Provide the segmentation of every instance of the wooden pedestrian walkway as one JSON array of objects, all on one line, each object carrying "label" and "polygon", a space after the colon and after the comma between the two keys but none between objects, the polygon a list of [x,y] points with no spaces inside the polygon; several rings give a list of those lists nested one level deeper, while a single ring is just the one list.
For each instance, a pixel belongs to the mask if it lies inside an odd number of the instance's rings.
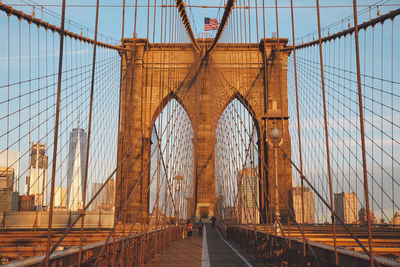
[{"label": "wooden pedestrian walkway", "polygon": [[201,238],[195,230],[192,239],[184,239],[176,241],[173,245],[162,254],[158,255],[157,259],[157,263],[147,264],[145,266],[153,267],[172,266],[215,267],[225,266],[230,267],[236,266],[240,267],[261,266],[260,264],[255,263],[253,259],[249,258],[242,251],[223,239],[217,231],[213,229],[210,224],[206,224],[205,236]]},{"label": "wooden pedestrian walkway", "polygon": [[174,242],[171,247],[161,254],[157,255],[157,263],[145,264],[145,266],[153,267],[154,266],[160,267],[164,266],[179,267],[185,266],[192,267],[196,267],[201,266],[202,256],[202,238],[198,236],[195,232],[193,236],[190,240],[188,239],[181,239]]}]

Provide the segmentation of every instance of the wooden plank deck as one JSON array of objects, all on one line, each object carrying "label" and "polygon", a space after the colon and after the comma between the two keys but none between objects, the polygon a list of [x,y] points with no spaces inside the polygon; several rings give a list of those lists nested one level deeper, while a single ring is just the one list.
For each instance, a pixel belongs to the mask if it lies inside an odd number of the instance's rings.
[{"label": "wooden plank deck", "polygon": [[[198,266],[207,267],[231,267],[236,266],[240,267],[257,266],[264,266],[259,263],[257,264],[254,259],[232,244],[228,245],[221,237],[216,230],[212,229],[211,224],[206,224],[206,239],[204,239],[198,235],[197,228],[193,233],[192,239],[184,239],[176,241],[173,245],[162,254],[158,255],[156,263],[151,263],[145,264],[146,267],[183,266],[200,267]],[[244,258],[241,258],[238,254],[239,253]],[[204,249],[207,252],[203,252]],[[237,254],[234,250],[238,252]]]}]

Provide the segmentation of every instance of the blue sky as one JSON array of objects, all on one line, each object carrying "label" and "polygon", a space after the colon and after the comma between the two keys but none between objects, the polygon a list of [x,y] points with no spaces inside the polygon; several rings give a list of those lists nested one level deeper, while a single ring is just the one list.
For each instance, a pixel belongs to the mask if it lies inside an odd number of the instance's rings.
[{"label": "blue sky", "polygon": [[[66,12],[66,27],[75,32],[80,32],[82,27],[83,34],[93,38],[96,0],[68,0]],[[121,36],[122,14],[122,0],[100,0],[99,25],[99,31],[103,40],[111,41],[111,38],[119,40]],[[333,32],[347,27],[349,22],[353,24],[352,18],[348,16],[352,15],[352,1],[346,0],[333,1],[321,0],[321,23],[324,28],[336,23],[336,27],[330,26],[329,30]],[[301,37],[316,31],[316,16],[315,1],[309,0],[298,0],[293,2],[295,7],[295,29],[296,37]],[[188,7],[187,11],[196,36],[203,31],[203,16],[221,18],[223,13],[222,8],[214,8]],[[359,11],[367,8],[367,12],[360,14],[359,21],[361,22],[377,15],[377,7],[366,7],[377,3],[382,5],[378,8],[382,13],[398,8],[400,4],[396,0],[365,1],[358,1]],[[279,0],[278,5],[279,29],[281,37],[291,38],[290,9],[290,0]],[[59,26],[60,19],[47,13],[61,14],[61,1],[47,0],[33,0],[36,4],[45,6],[43,19]],[[276,32],[274,0],[265,0],[265,14],[266,36],[270,37],[272,32]],[[147,0],[138,0],[138,10],[137,31],[139,37],[145,37],[147,26]],[[131,37],[133,33],[134,15],[134,0],[127,0],[125,31],[127,37]],[[196,6],[223,6],[225,0],[187,0],[185,4]],[[25,5],[33,2],[29,0],[2,1],[6,4],[14,4],[16,9],[31,13],[33,7]],[[261,37],[262,13],[261,8],[263,1],[258,0],[258,19],[260,35]],[[175,1],[167,0],[150,0],[150,6],[156,1],[156,5],[174,3]],[[255,9],[251,8],[252,30],[255,31]],[[34,9],[36,17],[42,18],[42,9],[38,7]],[[255,0],[250,0],[250,6],[255,7]],[[236,5],[243,5],[243,1],[236,1]],[[161,10],[157,9],[157,17],[159,18]],[[304,38],[305,41],[313,36]],[[74,26],[77,22],[81,26]],[[89,28],[89,33],[85,28]],[[248,6],[248,0],[245,5]],[[23,4],[26,6],[17,6]],[[152,18],[149,23],[152,24]]]},{"label": "blue sky", "polygon": [[[18,81],[18,21],[14,18],[8,20],[5,13],[0,13],[0,31],[2,40],[0,46],[0,102],[10,98],[7,94],[8,74],[12,83]],[[95,19],[95,0],[67,0],[66,21],[66,29],[93,38],[93,34]],[[99,14],[99,39],[106,42],[119,42],[121,37],[122,11],[122,0],[100,0],[101,6]],[[321,23],[324,28],[323,34],[327,36],[328,30],[332,33],[347,28],[349,23],[353,26],[352,13],[352,1],[348,0],[333,1],[320,1],[321,9]],[[313,36],[317,37],[315,1],[307,0],[295,1],[295,31],[298,42],[312,40]],[[52,65],[57,65],[58,55],[58,38],[56,35],[54,55],[52,51],[52,37],[48,32],[49,52],[44,51],[44,30],[40,32],[40,45],[37,44],[37,28],[32,26],[32,77],[44,76],[46,72],[44,68],[44,56],[46,52],[50,69],[49,74],[53,73]],[[2,3],[14,5],[14,8],[30,14],[34,9],[28,4],[34,2],[44,7],[34,7],[35,16],[56,25],[60,23],[61,0],[9,0]],[[256,22],[259,26],[259,36],[263,37],[262,29],[264,24],[266,29],[266,37],[271,37],[276,30],[274,0],[265,0],[265,24],[262,17],[262,10],[258,8],[258,17],[255,16],[255,10],[250,8],[252,42],[256,42]],[[91,59],[91,48],[86,47],[67,39],[65,69],[69,70],[80,64],[90,65]],[[377,1],[358,1],[360,11],[364,10],[358,19],[360,23],[376,16],[379,9],[383,14],[400,7],[398,0]],[[202,32],[204,16],[222,18],[223,8],[215,8],[187,7],[187,11],[196,37]],[[278,2],[279,10],[279,29],[281,38],[291,38],[290,8],[290,1],[282,0]],[[147,0],[138,0],[139,7],[138,11],[137,26],[138,37],[146,38],[147,22]],[[105,99],[110,107],[117,107],[119,85],[117,81],[112,84],[114,91],[104,89],[99,97],[98,101]],[[134,0],[127,0],[125,32],[125,37],[132,37],[134,21]],[[186,0],[186,5],[206,6],[223,6],[223,0]],[[67,144],[67,136],[78,113],[83,111],[73,107],[73,114],[63,127],[65,133],[63,144]],[[28,80],[27,62],[28,54],[27,49],[22,50],[22,80]],[[159,42],[161,9],[159,7],[156,11],[156,27],[155,42]],[[119,60],[118,54],[106,55],[106,51],[99,49],[98,54],[98,61],[105,58]],[[103,179],[112,167],[114,158],[112,158],[108,167],[96,175],[95,179]],[[104,111],[99,117],[103,122],[105,117],[111,121],[116,118],[116,113]],[[102,125],[95,129],[98,130],[107,127],[110,136],[115,136],[116,126],[112,123],[106,126]],[[22,42],[27,42],[28,27],[26,22],[22,22]],[[110,147],[98,157],[100,162],[110,151],[115,152],[117,146],[111,147],[115,143],[110,143]],[[0,107],[0,119],[7,111],[8,105],[3,103]],[[38,83],[34,81],[32,91],[37,86],[43,89],[46,81],[43,79]],[[6,42],[8,22],[10,20],[10,49]],[[375,49],[377,62],[380,48],[378,32]],[[7,141],[3,136],[0,140],[0,149],[5,149]],[[171,0],[157,0],[157,5],[175,3]],[[375,65],[374,76],[379,77],[381,72],[379,65]],[[33,136],[39,135],[42,139],[46,131],[42,129],[43,133],[33,131]],[[15,97],[17,92],[16,87],[11,87],[11,97]],[[390,36],[390,32],[387,28],[384,33],[385,42]],[[150,16],[150,33],[153,27],[153,12]],[[23,135],[27,132],[27,122],[21,128]],[[389,65],[383,65],[384,73],[389,73]],[[21,150],[21,158],[28,148],[27,144]],[[375,123],[376,118],[371,118],[366,113],[366,119]],[[397,61],[394,67],[397,73],[400,68]],[[11,103],[11,112],[19,107]],[[387,49],[382,57],[386,58],[390,56]],[[22,106],[27,106],[26,99],[22,97]],[[20,166],[27,165],[27,155]],[[367,125],[367,134],[371,135],[371,127]],[[373,65],[370,58],[365,64],[369,66]],[[11,119],[11,127],[19,121]],[[398,35],[396,35],[395,44],[400,44]],[[5,62],[10,58],[10,70]],[[10,143],[17,138],[14,134],[10,139]],[[262,0],[257,2],[258,7],[262,7]],[[104,141],[103,137],[99,137],[98,144]],[[52,142],[52,132],[49,137],[48,143]],[[396,58],[399,58],[399,51],[395,50]],[[28,91],[27,82],[22,89]],[[80,103],[84,105],[86,100],[81,98]],[[31,123],[34,128],[36,121],[36,117]],[[379,8],[377,6],[367,7],[379,2]],[[0,136],[5,132],[4,127],[0,131]],[[255,7],[255,1],[251,0],[251,6]],[[81,119],[83,125],[85,121],[84,114]],[[38,110],[35,105],[32,115]],[[40,118],[41,123],[48,116]],[[244,1],[236,1],[239,6]],[[40,51],[40,61],[36,51]],[[332,65],[330,61],[325,61],[327,65]],[[371,74],[371,70],[367,68],[367,74]],[[39,73],[36,66],[40,63]],[[151,6],[156,0],[150,0]],[[85,71],[90,74],[90,67]],[[399,81],[398,75],[393,80]],[[374,138],[381,138],[376,133]],[[33,94],[33,102],[37,94]],[[117,67],[118,62],[112,62]],[[249,10],[245,10],[247,17]],[[368,51],[372,51],[369,44]],[[10,57],[6,54],[10,50]],[[395,132],[395,137],[400,133]],[[52,76],[49,82],[54,80]],[[390,77],[382,77],[390,80]],[[48,127],[52,125],[50,120]],[[23,142],[27,143],[27,137]],[[46,107],[42,106],[41,111]],[[63,111],[68,112],[69,108]],[[51,99],[49,105],[53,103]]]}]

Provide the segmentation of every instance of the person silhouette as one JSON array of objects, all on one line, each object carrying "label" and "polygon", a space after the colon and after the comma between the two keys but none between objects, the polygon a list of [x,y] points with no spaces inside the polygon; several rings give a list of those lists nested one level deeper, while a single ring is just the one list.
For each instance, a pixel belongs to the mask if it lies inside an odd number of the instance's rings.
[{"label": "person silhouette", "polygon": [[204,225],[202,221],[202,219],[200,219],[198,223],[198,228],[199,236],[202,236],[203,229]]},{"label": "person silhouette", "polygon": [[189,218],[186,225],[188,239],[191,239],[193,230],[193,226]]},{"label": "person silhouette", "polygon": [[215,229],[216,221],[216,219],[213,215],[211,219],[213,229]]}]

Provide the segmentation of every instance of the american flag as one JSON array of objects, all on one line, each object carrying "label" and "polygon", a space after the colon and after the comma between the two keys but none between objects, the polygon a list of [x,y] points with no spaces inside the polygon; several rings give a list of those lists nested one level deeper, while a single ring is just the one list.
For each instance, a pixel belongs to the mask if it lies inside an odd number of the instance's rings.
[{"label": "american flag", "polygon": [[215,18],[211,18],[205,17],[204,24],[204,31],[217,30],[218,30],[219,25],[218,21],[219,20]]}]

